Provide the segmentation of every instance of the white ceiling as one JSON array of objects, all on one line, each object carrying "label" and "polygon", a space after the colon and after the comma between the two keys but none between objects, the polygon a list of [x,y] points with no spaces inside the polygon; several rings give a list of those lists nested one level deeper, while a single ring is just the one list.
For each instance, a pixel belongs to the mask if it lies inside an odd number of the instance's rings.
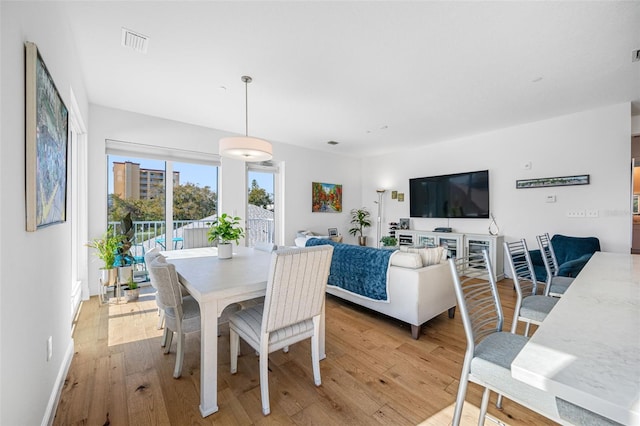
[{"label": "white ceiling", "polygon": [[[640,62],[632,62],[632,51],[640,48],[640,1],[571,2],[360,2],[272,2],[150,1],[112,2],[76,1],[65,4],[91,103],[244,134],[244,86],[240,76],[249,74],[254,80],[249,86],[249,134],[267,139],[355,156],[375,155],[623,102],[640,101]],[[141,54],[120,45],[122,26],[151,37],[147,54]],[[634,102],[634,114],[640,114],[639,104]],[[329,140],[339,141],[337,146],[326,145]]]}]

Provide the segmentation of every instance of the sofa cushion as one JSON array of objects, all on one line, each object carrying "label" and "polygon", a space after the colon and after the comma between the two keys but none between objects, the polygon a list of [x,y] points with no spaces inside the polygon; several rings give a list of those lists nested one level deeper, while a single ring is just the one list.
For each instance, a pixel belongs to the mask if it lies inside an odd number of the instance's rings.
[{"label": "sofa cushion", "polygon": [[396,266],[415,269],[423,267],[423,263],[422,258],[419,253],[413,253],[396,251],[392,256],[390,260],[390,266]]}]

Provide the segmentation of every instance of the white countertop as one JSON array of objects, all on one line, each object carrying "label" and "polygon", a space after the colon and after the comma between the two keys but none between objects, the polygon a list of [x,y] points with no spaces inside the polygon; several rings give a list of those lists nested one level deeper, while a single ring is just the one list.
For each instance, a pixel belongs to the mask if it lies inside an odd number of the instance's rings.
[{"label": "white countertop", "polygon": [[546,390],[572,403],[624,424],[640,425],[640,256],[597,252],[588,263],[512,364],[512,377],[541,389]]}]

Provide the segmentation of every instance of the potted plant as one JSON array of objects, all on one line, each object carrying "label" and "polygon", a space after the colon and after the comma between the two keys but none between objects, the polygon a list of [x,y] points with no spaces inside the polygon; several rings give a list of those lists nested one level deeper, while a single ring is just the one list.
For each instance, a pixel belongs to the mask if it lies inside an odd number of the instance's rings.
[{"label": "potted plant", "polygon": [[130,251],[135,233],[131,217],[131,213],[129,211],[121,220],[119,240],[116,252],[115,264],[118,268],[118,278],[121,284],[125,284],[129,282],[129,278],[133,276],[133,270],[134,258],[131,254]]},{"label": "potted plant", "polygon": [[359,233],[358,241],[360,246],[366,246],[366,236],[363,235],[364,229],[371,226],[370,212],[364,207],[357,209],[352,209],[350,213],[351,217],[350,223],[354,226],[347,232],[354,236],[358,236]]},{"label": "potted plant", "polygon": [[240,225],[241,218],[236,216],[234,217],[230,216],[223,212],[219,217],[214,220],[208,232],[208,241],[217,242],[218,252],[218,258],[223,259],[227,259],[232,257],[232,247],[231,242],[234,241],[239,245],[239,239],[245,236],[243,228]]},{"label": "potted plant", "polygon": [[96,250],[95,254],[103,263],[101,281],[103,285],[108,286],[114,285],[116,283],[117,275],[117,270],[114,266],[119,242],[121,239],[110,231],[106,231],[104,235],[101,238],[95,239],[85,245]]},{"label": "potted plant", "polygon": [[132,276],[130,276],[128,280],[126,288],[123,289],[124,296],[126,301],[128,302],[130,301],[137,300],[139,297],[140,288],[139,288],[138,284],[134,281]]},{"label": "potted plant", "polygon": [[395,237],[387,236],[383,236],[380,241],[385,247],[392,247],[397,245],[397,240]]}]

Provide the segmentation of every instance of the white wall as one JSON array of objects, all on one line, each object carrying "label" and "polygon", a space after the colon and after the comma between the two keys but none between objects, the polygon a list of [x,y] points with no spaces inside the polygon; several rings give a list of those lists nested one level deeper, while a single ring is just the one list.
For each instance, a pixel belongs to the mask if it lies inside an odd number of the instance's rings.
[{"label": "white wall", "polygon": [[[273,161],[281,164],[285,194],[284,206],[285,218],[284,240],[277,243],[292,245],[296,230],[307,229],[326,234],[329,227],[337,227],[345,234],[348,223],[348,210],[359,206],[361,190],[360,179],[360,160],[314,151],[272,141],[273,145]],[[88,154],[90,167],[89,172],[89,235],[92,239],[104,233],[107,219],[107,166],[105,158],[105,140],[110,139],[126,142],[184,149],[212,153],[218,153],[218,142],[221,137],[230,136],[226,132],[100,106],[92,105],[90,109],[91,125]],[[247,188],[244,162],[223,158],[220,175],[220,211],[244,217]],[[343,213],[311,213],[311,181],[344,184]],[[99,262],[91,262],[89,276],[98,277]],[[98,294],[97,278],[89,283],[91,294]]]},{"label": "white wall", "polygon": [[[0,327],[0,425],[33,425],[42,423],[52,396],[56,391],[56,384],[73,352],[71,336],[70,296],[71,290],[71,227],[69,222],[50,226],[31,233],[25,232],[25,217],[24,50],[24,41],[36,43],[64,101],[69,106],[70,88],[74,91],[81,109],[81,113],[86,122],[88,106],[80,71],[75,69],[76,57],[72,40],[67,28],[56,23],[66,21],[59,5],[46,3],[1,2],[1,57],[0,174],[2,201],[0,205],[0,292],[0,313],[2,320]],[[46,362],[46,341],[49,336],[53,336],[53,358]]]},{"label": "white wall", "polygon": [[632,119],[631,125],[632,129],[631,130],[631,134],[634,135],[640,134],[640,115],[636,116],[633,116]]},{"label": "white wall", "polygon": [[[507,241],[525,237],[530,247],[537,248],[535,236],[545,232],[577,236],[598,236],[603,250],[616,252],[629,253],[631,245],[630,184],[630,155],[631,127],[630,104],[626,103],[594,110],[560,117],[428,146],[412,151],[365,159],[363,166],[363,200],[374,200],[376,187],[405,192],[405,203],[391,200],[389,190],[385,195],[385,211],[383,225],[409,215],[408,178],[489,169],[490,174],[491,211]],[[478,219],[411,219],[411,228],[429,230],[439,226],[449,226],[458,232],[487,233],[490,220]],[[516,179],[576,175],[589,173],[591,181],[590,185],[529,189],[515,189]],[[598,210],[599,218],[567,218],[567,210]],[[545,203],[546,195],[556,195],[556,203]],[[525,170],[522,165],[528,162],[532,163],[531,170]],[[368,202],[372,210],[375,204]]]}]

